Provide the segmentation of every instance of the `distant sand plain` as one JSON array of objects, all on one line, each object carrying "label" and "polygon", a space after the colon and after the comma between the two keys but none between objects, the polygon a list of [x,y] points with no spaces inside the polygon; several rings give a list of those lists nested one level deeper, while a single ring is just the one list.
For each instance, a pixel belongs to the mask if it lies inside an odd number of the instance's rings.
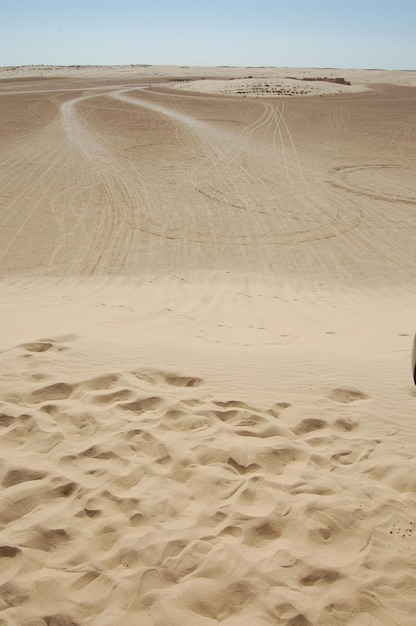
[{"label": "distant sand plain", "polygon": [[[187,68],[169,67],[65,68],[0,68],[0,453],[0,623],[30,626],[96,625],[155,626],[265,625],[304,626],[413,626],[416,612],[416,394],[411,380],[410,353],[416,325],[416,73],[272,68]],[[344,77],[351,85],[302,79]]]}]

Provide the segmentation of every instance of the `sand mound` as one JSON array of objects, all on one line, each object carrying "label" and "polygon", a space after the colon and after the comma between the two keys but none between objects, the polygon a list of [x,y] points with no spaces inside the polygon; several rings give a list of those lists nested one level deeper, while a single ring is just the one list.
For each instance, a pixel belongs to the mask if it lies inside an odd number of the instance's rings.
[{"label": "sand mound", "polygon": [[244,78],[216,80],[211,79],[183,81],[177,81],[173,83],[176,88],[185,89],[191,92],[212,93],[245,97],[268,97],[295,96],[352,93],[367,89],[362,85],[355,85],[331,82],[326,80],[311,80],[282,77],[256,77],[251,76]]}]

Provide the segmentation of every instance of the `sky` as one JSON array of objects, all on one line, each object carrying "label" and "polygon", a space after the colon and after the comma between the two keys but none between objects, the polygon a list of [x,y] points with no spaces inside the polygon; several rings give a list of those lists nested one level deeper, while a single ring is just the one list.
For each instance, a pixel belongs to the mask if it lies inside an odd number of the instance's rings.
[{"label": "sky", "polygon": [[399,69],[416,69],[416,0],[145,0],[0,0],[0,66],[37,64],[52,65],[100,65],[141,64],[162,65],[316,67]]}]

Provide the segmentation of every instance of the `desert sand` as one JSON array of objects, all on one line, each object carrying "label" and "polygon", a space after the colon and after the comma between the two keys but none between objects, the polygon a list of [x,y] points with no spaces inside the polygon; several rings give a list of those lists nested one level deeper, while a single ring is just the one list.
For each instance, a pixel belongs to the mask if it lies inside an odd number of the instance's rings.
[{"label": "desert sand", "polygon": [[[131,67],[105,68],[0,68],[0,363],[0,624],[26,626],[215,626],[337,626],[414,626],[416,610],[416,394],[411,372],[411,353],[416,324],[416,72],[255,68]],[[343,77],[351,86],[311,79]]]}]

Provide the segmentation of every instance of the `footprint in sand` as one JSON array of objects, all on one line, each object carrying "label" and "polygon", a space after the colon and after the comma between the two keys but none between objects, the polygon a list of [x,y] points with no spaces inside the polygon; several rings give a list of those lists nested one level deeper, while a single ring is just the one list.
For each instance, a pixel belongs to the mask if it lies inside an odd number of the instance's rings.
[{"label": "footprint in sand", "polygon": [[26,351],[39,353],[41,352],[45,352],[52,348],[53,344],[51,342],[47,342],[39,341],[40,342],[27,343],[21,344],[19,347]]},{"label": "footprint in sand", "polygon": [[173,374],[171,375],[165,375],[166,384],[167,383],[170,385],[181,387],[191,387],[201,385],[202,381],[200,378],[196,377],[182,376]]},{"label": "footprint in sand", "polygon": [[63,345],[58,345],[60,344],[73,341],[77,338],[76,335],[64,335],[64,336],[53,338],[40,339],[40,340],[32,342],[27,342],[17,346],[27,352],[34,353],[40,353],[50,351],[48,350],[54,349],[59,352],[67,349],[67,347]]},{"label": "footprint in sand", "polygon": [[333,583],[342,577],[338,571],[334,569],[314,569],[308,574],[303,577],[300,581],[301,584],[305,586],[309,586],[329,584]]},{"label": "footprint in sand", "polygon": [[63,382],[58,382],[51,385],[43,387],[34,391],[32,395],[33,400],[38,403],[51,400],[58,400],[67,399],[72,393],[75,387]]},{"label": "footprint in sand", "polygon": [[346,388],[336,388],[329,394],[329,398],[337,402],[345,404],[351,403],[356,401],[369,399],[369,397],[363,392]]},{"label": "footprint in sand", "polygon": [[18,547],[4,545],[0,547],[0,584],[2,585],[15,576],[22,566],[23,558],[23,553]]},{"label": "footprint in sand", "polygon": [[47,474],[43,471],[34,470],[30,468],[15,468],[8,471],[1,484],[5,487],[9,487],[25,482],[33,481],[38,480],[42,480]]},{"label": "footprint in sand", "polygon": [[89,380],[83,381],[82,386],[85,387],[86,391],[101,391],[110,390],[120,379],[122,375],[117,372],[111,373],[101,376],[95,377]]}]

